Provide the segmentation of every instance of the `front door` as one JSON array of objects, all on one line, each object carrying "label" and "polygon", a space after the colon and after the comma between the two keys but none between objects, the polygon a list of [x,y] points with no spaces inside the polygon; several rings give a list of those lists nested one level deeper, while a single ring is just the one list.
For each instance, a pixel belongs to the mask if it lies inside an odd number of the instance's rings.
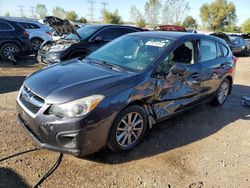
[{"label": "front door", "polygon": [[153,109],[157,117],[157,120],[164,119],[170,115],[190,106],[195,103],[199,100],[201,91],[202,65],[198,63],[197,52],[197,48],[198,40],[193,40],[184,42],[167,55],[165,59],[161,63],[158,68],[157,74],[165,76],[156,76],[156,89],[154,99]]}]

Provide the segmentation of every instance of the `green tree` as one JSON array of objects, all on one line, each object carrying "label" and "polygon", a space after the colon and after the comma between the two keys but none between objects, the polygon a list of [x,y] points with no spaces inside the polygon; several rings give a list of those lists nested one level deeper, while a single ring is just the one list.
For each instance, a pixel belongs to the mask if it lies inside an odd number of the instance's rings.
[{"label": "green tree", "polygon": [[130,22],[131,20],[133,24],[134,23],[139,27],[145,27],[146,23],[146,22],[141,13],[136,7],[137,6],[132,5],[130,9]]},{"label": "green tree", "polygon": [[184,20],[182,24],[182,26],[184,26],[186,28],[191,28],[196,29],[198,25],[196,19],[195,19],[191,16],[187,16]]},{"label": "green tree", "polygon": [[106,23],[116,24],[120,24],[122,23],[122,19],[120,15],[119,14],[118,10],[117,9],[113,12],[110,12],[106,10],[103,11],[103,22]]},{"label": "green tree", "polygon": [[37,4],[36,7],[36,12],[39,16],[40,19],[43,19],[47,14],[47,9],[45,5],[43,4]]},{"label": "green tree", "polygon": [[190,6],[188,1],[184,0],[165,0],[165,2],[163,6],[162,13],[162,23],[165,24],[170,24],[181,25],[182,22],[184,18],[188,13],[190,10]]},{"label": "green tree", "polygon": [[248,18],[241,26],[241,30],[245,33],[250,33],[250,18]]},{"label": "green tree", "polygon": [[231,2],[226,1],[228,0],[216,0],[211,3],[210,4],[206,3],[201,6],[200,11],[200,16],[203,23],[209,28],[215,31],[218,30],[223,30],[225,26],[227,26],[235,24],[237,18],[236,14],[236,10],[235,5]]},{"label": "green tree", "polygon": [[81,17],[78,21],[78,22],[83,23],[87,23],[87,19],[85,17]]},{"label": "green tree", "polygon": [[66,11],[62,8],[58,6],[54,8],[53,8],[52,12],[53,16],[63,19],[67,18],[66,17]]},{"label": "green tree", "polygon": [[6,12],[4,16],[6,17],[10,17],[10,13],[8,12]]},{"label": "green tree", "polygon": [[152,26],[156,26],[159,22],[159,18],[160,10],[162,6],[160,0],[148,0],[146,3],[144,9],[145,7],[145,16],[147,23],[151,24],[149,25]]},{"label": "green tree", "polygon": [[141,28],[144,28],[146,26],[146,22],[144,18],[140,18],[136,23],[137,26]]},{"label": "green tree", "polygon": [[74,11],[68,11],[66,14],[66,19],[71,20],[69,21],[74,21],[75,22],[77,20],[78,16],[76,12]]}]

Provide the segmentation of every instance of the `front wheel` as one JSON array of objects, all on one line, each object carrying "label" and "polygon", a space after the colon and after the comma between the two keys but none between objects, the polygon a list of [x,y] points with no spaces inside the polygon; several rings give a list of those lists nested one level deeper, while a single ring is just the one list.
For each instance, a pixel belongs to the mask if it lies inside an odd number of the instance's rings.
[{"label": "front wheel", "polygon": [[216,106],[220,106],[224,104],[224,102],[225,102],[230,90],[230,88],[231,86],[229,81],[226,77],[222,82],[217,92],[217,94],[213,101],[212,100],[212,104]]},{"label": "front wheel", "polygon": [[135,147],[142,139],[145,134],[145,133],[147,126],[147,119],[145,111],[142,107],[135,105],[128,107],[119,113],[114,122],[111,129],[109,139],[108,145],[111,150],[115,152],[123,151],[131,149]]},{"label": "front wheel", "polygon": [[14,56],[18,53],[20,52],[20,51],[19,47],[15,44],[11,43],[7,43],[3,45],[2,46],[0,50],[0,55],[2,59],[7,61],[8,60],[13,60]]}]

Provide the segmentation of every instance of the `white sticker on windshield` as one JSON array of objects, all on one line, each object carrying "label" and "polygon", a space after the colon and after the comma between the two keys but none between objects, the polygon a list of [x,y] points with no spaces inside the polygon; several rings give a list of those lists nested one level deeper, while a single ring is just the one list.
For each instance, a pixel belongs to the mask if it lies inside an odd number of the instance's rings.
[{"label": "white sticker on windshield", "polygon": [[166,43],[166,41],[149,41],[145,43],[145,45],[150,46],[160,47],[164,47]]}]

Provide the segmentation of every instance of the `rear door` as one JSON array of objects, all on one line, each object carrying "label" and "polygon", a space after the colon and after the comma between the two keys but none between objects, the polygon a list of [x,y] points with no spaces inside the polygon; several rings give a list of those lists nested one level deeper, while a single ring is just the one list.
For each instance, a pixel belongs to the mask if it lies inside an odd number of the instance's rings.
[{"label": "rear door", "polygon": [[[196,60],[198,60],[197,53],[198,40],[190,40],[181,43],[177,48],[170,52],[160,64],[156,71],[158,75],[165,75],[157,78],[156,85],[156,89],[155,93],[153,109],[156,115],[158,120],[163,119],[167,117],[172,114],[189,107],[194,104],[197,103],[200,97],[201,88],[202,68],[201,64]],[[176,67],[183,68],[186,70],[183,73],[174,71]]]},{"label": "rear door", "polygon": [[217,90],[220,83],[220,79],[225,68],[226,64],[225,59],[223,56],[222,50],[220,46],[219,46],[217,42],[211,39],[202,38],[200,39],[199,48],[199,61],[201,65],[202,63],[202,80],[201,84],[202,90],[202,96],[206,96],[213,93]]},{"label": "rear door", "polygon": [[11,38],[15,38],[16,37],[12,36],[14,30],[14,26],[13,28],[9,23],[2,21],[0,21],[0,44],[1,42],[1,41],[10,40]]}]

